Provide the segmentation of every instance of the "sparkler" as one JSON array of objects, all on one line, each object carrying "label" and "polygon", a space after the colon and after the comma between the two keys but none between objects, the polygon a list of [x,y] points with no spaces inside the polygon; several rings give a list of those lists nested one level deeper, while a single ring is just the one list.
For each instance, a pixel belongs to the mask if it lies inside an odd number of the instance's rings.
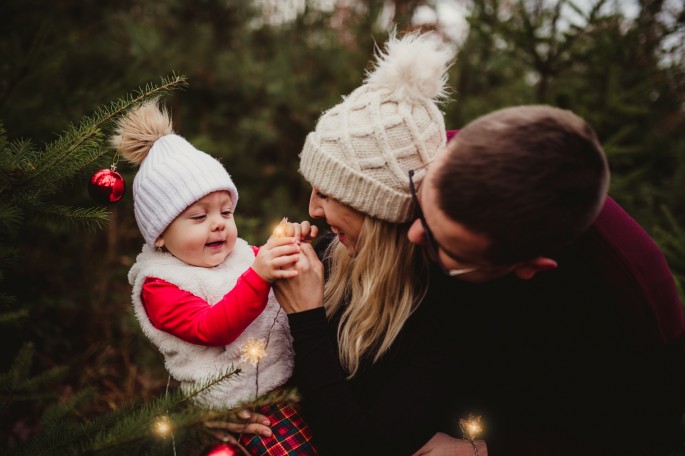
[{"label": "sparkler", "polygon": [[483,430],[480,416],[472,417],[474,416],[470,415],[465,419],[459,419],[459,425],[463,435],[472,445],[474,449],[475,456],[478,456],[478,449],[474,441],[476,438]]},{"label": "sparkler", "polygon": [[284,217],[279,224],[275,227],[273,231],[272,236],[278,238],[285,237],[287,232],[287,217]]},{"label": "sparkler", "polygon": [[247,362],[255,366],[266,354],[266,343],[265,339],[261,338],[257,339],[249,338],[240,348],[241,357],[240,362]]}]

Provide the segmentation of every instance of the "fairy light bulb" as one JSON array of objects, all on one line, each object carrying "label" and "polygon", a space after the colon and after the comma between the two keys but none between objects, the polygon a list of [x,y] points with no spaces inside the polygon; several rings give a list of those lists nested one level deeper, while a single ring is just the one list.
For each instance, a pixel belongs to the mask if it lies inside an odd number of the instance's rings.
[{"label": "fairy light bulb", "polygon": [[168,416],[159,416],[155,421],[153,425],[153,429],[156,434],[161,437],[164,438],[168,437],[172,432],[172,423]]}]

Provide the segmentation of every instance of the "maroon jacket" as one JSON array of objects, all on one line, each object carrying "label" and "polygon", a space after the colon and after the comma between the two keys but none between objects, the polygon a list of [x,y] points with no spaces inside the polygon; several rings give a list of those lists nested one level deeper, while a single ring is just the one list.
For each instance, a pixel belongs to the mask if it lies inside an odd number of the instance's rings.
[{"label": "maroon jacket", "polygon": [[610,198],[595,224],[556,258],[560,266],[526,281],[511,276],[484,284],[471,284],[445,277],[436,267],[430,273],[430,289],[418,310],[410,318],[388,354],[376,363],[366,362],[355,379],[346,379],[337,359],[336,335],[337,319],[327,320],[321,309],[289,315],[296,356],[294,380],[302,395],[303,412],[324,454],[412,454],[438,430],[460,436],[458,419],[471,413],[482,416],[490,456],[543,455],[660,455],[679,447],[685,380],[683,375],[685,319],[672,277],[661,252],[641,227]]}]

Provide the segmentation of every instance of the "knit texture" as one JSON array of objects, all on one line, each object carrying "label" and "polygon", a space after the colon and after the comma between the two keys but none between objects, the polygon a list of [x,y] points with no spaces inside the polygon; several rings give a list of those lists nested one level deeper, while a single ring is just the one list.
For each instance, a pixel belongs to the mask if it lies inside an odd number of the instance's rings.
[{"label": "knit texture", "polygon": [[230,192],[234,210],[238,200],[237,189],[225,168],[217,159],[197,149],[181,136],[171,134],[162,137],[155,141],[146,158],[142,162],[133,182],[134,214],[139,228],[147,244],[153,247],[156,240],[181,212],[189,206],[210,193],[222,190]]},{"label": "knit texture", "polygon": [[[300,158],[300,173],[319,191],[361,212],[376,218],[396,223],[410,221],[414,207],[409,190],[408,171],[412,169],[422,169],[436,157],[446,144],[446,135],[443,116],[435,102],[444,96],[445,75],[452,55],[446,51],[438,37],[432,34],[419,35],[413,34],[400,39],[391,38],[386,45],[387,53],[378,55],[375,70],[367,76],[365,83],[321,116],[314,131],[307,136]],[[420,181],[424,173],[418,172],[415,180]]]}]

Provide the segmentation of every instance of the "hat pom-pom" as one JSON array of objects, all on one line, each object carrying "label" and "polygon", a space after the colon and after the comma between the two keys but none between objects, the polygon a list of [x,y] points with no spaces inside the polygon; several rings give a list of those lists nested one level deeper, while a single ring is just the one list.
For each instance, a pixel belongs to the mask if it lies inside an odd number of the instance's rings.
[{"label": "hat pom-pom", "polygon": [[453,61],[454,53],[443,41],[438,35],[432,32],[422,34],[416,33],[410,33],[398,39],[393,31],[385,47],[385,51],[378,49],[376,55],[376,62],[372,71],[368,72],[365,83],[386,87],[399,98],[411,101],[424,99],[441,100],[447,97],[446,83],[447,79],[447,71]]},{"label": "hat pom-pom", "polygon": [[166,110],[159,107],[157,98],[145,102],[132,110],[125,116],[118,120],[115,129],[115,134],[110,140],[111,145],[128,161],[139,166],[145,158],[156,141],[162,137],[173,133],[171,118]]}]

